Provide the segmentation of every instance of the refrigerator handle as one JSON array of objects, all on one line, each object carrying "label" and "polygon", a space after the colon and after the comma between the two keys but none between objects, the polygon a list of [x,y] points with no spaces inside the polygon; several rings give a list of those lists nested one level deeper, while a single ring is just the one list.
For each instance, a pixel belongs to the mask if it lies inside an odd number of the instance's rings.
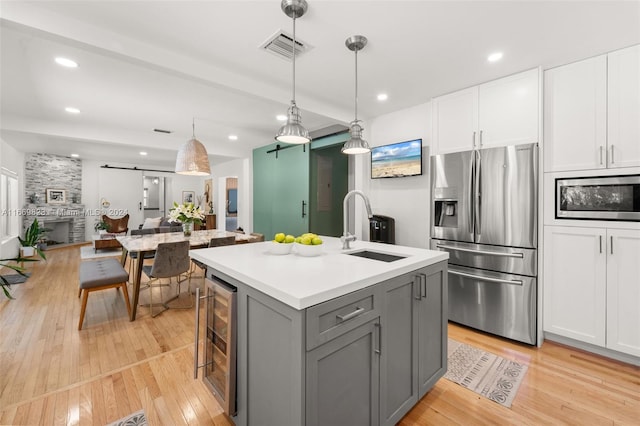
[{"label": "refrigerator handle", "polygon": [[475,166],[474,168],[475,162],[475,151],[472,151],[472,155],[470,163],[469,182],[469,204],[468,211],[468,232],[472,234],[474,231],[473,226],[473,222],[474,208],[473,210],[474,202],[474,180]]},{"label": "refrigerator handle", "polygon": [[481,179],[481,157],[480,152],[477,152],[476,164],[475,169],[475,200],[474,204],[475,216],[475,234],[480,235],[482,231],[481,230]]}]

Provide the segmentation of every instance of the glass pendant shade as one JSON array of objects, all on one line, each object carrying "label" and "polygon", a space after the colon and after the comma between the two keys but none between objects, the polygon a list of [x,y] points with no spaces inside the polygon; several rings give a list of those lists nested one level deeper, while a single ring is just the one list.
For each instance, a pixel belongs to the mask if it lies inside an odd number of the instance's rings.
[{"label": "glass pendant shade", "polygon": [[288,110],[287,121],[279,130],[275,138],[279,141],[292,144],[304,144],[309,142],[311,138],[310,138],[308,130],[300,124],[301,118],[299,110],[293,100]]},{"label": "glass pendant shade", "polygon": [[345,154],[361,154],[369,152],[370,148],[368,144],[362,137],[362,128],[359,124],[355,121],[351,123],[349,131],[350,133],[350,139],[342,146],[341,152]]},{"label": "glass pendant shade", "polygon": [[211,174],[208,155],[206,149],[203,144],[194,137],[190,140],[181,146],[178,152],[176,162],[175,172],[179,174],[197,176],[206,176]]}]

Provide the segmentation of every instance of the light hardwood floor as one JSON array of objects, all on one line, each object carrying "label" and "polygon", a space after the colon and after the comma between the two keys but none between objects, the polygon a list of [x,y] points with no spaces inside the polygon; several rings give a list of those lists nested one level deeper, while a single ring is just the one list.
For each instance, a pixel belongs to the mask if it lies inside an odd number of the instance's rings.
[{"label": "light hardwood floor", "polygon": [[[143,408],[151,425],[167,424],[232,425],[202,381],[192,379],[194,310],[170,310],[155,318],[150,317],[148,308],[139,307],[137,321],[129,322],[121,295],[113,289],[90,294],[83,330],[76,330],[81,301],[77,298],[79,247],[47,251],[48,261],[28,265],[32,276],[27,283],[12,286],[13,301],[0,298],[0,425],[55,425],[59,424],[104,425]],[[539,424],[640,424],[640,368],[548,342],[540,349],[483,334],[455,325],[449,325],[450,337],[508,358],[529,364],[528,372],[511,408],[505,408],[443,378],[402,421],[400,425]]]}]

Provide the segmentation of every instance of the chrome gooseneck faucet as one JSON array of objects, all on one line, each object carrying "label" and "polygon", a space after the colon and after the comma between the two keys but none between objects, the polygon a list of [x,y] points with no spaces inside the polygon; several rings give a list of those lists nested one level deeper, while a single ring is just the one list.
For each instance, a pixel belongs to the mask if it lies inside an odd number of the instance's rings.
[{"label": "chrome gooseneck faucet", "polygon": [[363,192],[359,190],[352,190],[347,193],[344,198],[343,205],[343,234],[341,238],[340,238],[343,244],[342,248],[343,250],[350,249],[349,243],[356,240],[356,236],[349,233],[349,224],[348,203],[349,199],[357,195],[361,196],[364,201],[367,212],[368,217],[370,220],[373,216],[369,200]]}]

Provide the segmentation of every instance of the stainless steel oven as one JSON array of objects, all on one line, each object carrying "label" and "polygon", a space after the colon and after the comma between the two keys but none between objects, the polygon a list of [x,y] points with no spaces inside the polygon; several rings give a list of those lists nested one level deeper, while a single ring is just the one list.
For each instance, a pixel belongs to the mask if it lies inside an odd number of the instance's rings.
[{"label": "stainless steel oven", "polygon": [[556,209],[555,218],[560,219],[612,220],[623,221],[640,221],[640,175],[628,175],[624,176],[607,176],[560,179],[556,179]]}]

